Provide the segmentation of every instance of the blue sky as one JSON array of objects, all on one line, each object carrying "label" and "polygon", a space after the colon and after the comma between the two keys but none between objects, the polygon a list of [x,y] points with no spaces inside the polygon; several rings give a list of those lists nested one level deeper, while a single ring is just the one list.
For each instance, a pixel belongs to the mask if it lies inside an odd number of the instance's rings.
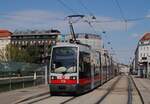
[{"label": "blue sky", "polygon": [[[96,23],[92,23],[92,24],[96,31],[96,33],[101,35],[104,41],[105,47],[107,47],[111,52],[116,53],[117,59],[121,62],[125,63],[129,63],[130,56],[131,57],[133,57],[136,46],[139,39],[145,32],[149,32],[150,30],[150,19],[148,19],[137,21],[127,22],[127,27],[125,23],[126,22],[121,22],[122,18],[119,8],[117,5],[116,0],[0,0],[1,1],[0,6],[0,28],[8,29],[12,31],[13,31],[17,29],[43,29],[56,28],[60,30],[63,34],[65,34],[69,32],[67,21],[64,20],[65,17],[72,14],[83,14],[88,16],[91,14],[95,15],[97,21],[110,21],[117,20],[117,22]],[[117,0],[119,3],[124,15],[125,19],[139,18],[144,17],[150,17],[150,0]],[[91,29],[87,23],[81,23],[81,22],[75,24],[75,31],[78,32],[82,32],[95,33],[92,28]],[[66,5],[69,7],[67,8],[59,2],[61,1]],[[104,34],[102,33],[103,30],[107,32]],[[86,8],[85,9],[81,3],[83,3]],[[111,42],[111,45],[106,43]],[[113,51],[109,49],[113,48]]]}]

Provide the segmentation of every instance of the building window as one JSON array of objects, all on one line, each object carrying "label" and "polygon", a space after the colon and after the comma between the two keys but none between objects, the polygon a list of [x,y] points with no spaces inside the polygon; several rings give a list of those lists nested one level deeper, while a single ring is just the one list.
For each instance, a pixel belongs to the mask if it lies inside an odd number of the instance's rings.
[{"label": "building window", "polygon": [[140,53],[141,58],[142,57],[142,53]]},{"label": "building window", "polygon": [[19,42],[15,41],[15,45],[16,44]]},{"label": "building window", "polygon": [[33,42],[31,40],[30,42],[31,46]]},{"label": "building window", "polygon": [[47,41],[46,39],[45,43],[49,42]]},{"label": "building window", "polygon": [[24,42],[25,41],[22,41],[22,45],[25,45]]}]

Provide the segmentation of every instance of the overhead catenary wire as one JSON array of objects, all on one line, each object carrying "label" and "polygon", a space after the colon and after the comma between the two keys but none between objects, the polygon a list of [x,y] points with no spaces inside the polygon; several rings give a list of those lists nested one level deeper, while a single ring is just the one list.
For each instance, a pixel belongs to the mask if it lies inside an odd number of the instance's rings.
[{"label": "overhead catenary wire", "polygon": [[[137,18],[127,18],[126,21],[129,22],[134,22],[139,21],[146,20],[150,19],[150,17],[139,17]],[[125,22],[123,21],[118,20],[120,19],[116,19],[114,20],[103,20],[105,21],[99,20],[92,21],[90,22],[101,23],[107,23],[120,22]]]},{"label": "overhead catenary wire", "polygon": [[[64,7],[70,11],[75,14],[80,14],[78,13],[71,8],[61,0],[56,0],[64,6]],[[89,20],[89,19],[88,17],[88,21],[86,21],[93,30],[96,34],[97,33],[93,26],[92,25]],[[84,8],[84,9],[88,10],[84,4],[82,3],[83,2],[78,0],[80,3]],[[75,23],[80,20],[77,20],[73,23]],[[92,16],[92,13],[91,12],[87,12],[90,13]]]},{"label": "overhead catenary wire", "polygon": [[75,14],[80,14],[77,12],[65,3],[64,4],[63,0],[56,0],[69,11]]},{"label": "overhead catenary wire", "polygon": [[114,0],[112,1],[116,1],[115,2],[119,9],[120,15],[121,13],[121,17],[125,23],[126,19],[124,15],[124,13],[118,1],[119,0]]},{"label": "overhead catenary wire", "polygon": [[[87,15],[88,13],[90,17],[87,16],[87,20],[84,20],[84,22],[88,23],[88,24],[93,30],[96,34],[98,34],[97,29],[96,30],[92,23],[94,23],[93,20],[96,21],[96,17],[95,16],[87,7],[83,1],[84,0],[77,0],[78,2],[87,13]],[[100,28],[101,28],[103,33],[105,33],[104,29],[100,26]],[[93,21],[90,20],[91,18],[92,20]]]},{"label": "overhead catenary wire", "polygon": [[88,24],[93,30],[95,34],[98,34],[96,30],[93,26],[90,21],[86,20],[84,22],[88,23]]},{"label": "overhead catenary wire", "polygon": [[[83,4],[86,4],[81,1],[83,0],[78,0],[79,3],[90,16],[92,16],[92,20],[91,22],[89,17],[86,18],[88,19],[83,22],[89,23],[88,24],[93,30],[96,34],[98,34],[95,28],[92,24],[92,23],[96,23],[97,19],[96,21],[96,18],[91,11],[88,11],[90,10],[86,7],[87,6]],[[101,29],[102,29],[102,33],[105,33],[104,29],[103,29],[99,23]],[[94,21],[93,22],[93,20],[94,20]]]},{"label": "overhead catenary wire", "polygon": [[97,19],[96,18],[93,13],[89,10],[85,4],[85,2],[84,4],[82,0],[77,0],[78,2],[84,9],[90,16],[92,16],[93,19]]},{"label": "overhead catenary wire", "polygon": [[119,9],[120,15],[121,13],[121,18],[122,18],[125,24],[125,29],[127,32],[127,22],[128,22],[125,17],[124,13],[118,1],[119,0],[112,0],[115,1],[116,4]]}]

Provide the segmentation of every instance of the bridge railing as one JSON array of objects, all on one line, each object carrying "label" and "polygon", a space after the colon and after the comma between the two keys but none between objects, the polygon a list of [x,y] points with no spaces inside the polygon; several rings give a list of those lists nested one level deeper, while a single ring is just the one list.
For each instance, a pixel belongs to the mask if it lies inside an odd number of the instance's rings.
[{"label": "bridge railing", "polygon": [[7,63],[0,63],[1,64],[0,67],[0,92],[8,91],[16,89],[23,88],[27,87],[34,86],[41,84],[44,84],[45,82],[45,69],[44,65],[30,63],[14,62],[9,62]]}]

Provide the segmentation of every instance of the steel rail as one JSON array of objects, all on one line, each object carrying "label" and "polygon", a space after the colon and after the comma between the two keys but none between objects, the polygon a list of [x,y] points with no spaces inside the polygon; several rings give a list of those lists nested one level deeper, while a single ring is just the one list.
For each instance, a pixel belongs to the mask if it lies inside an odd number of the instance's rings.
[{"label": "steel rail", "polygon": [[135,88],[136,88],[136,92],[137,91],[139,96],[142,103],[143,104],[145,104],[142,96],[135,82],[132,77],[133,76],[130,76],[131,80],[132,81]]},{"label": "steel rail", "polygon": [[128,99],[127,104],[132,104],[132,99],[133,101],[132,94],[133,88],[130,77],[129,75],[128,80]]},{"label": "steel rail", "polygon": [[100,104],[110,93],[114,88],[121,78],[123,76],[118,77],[117,79],[108,90],[96,103],[93,104]]}]

